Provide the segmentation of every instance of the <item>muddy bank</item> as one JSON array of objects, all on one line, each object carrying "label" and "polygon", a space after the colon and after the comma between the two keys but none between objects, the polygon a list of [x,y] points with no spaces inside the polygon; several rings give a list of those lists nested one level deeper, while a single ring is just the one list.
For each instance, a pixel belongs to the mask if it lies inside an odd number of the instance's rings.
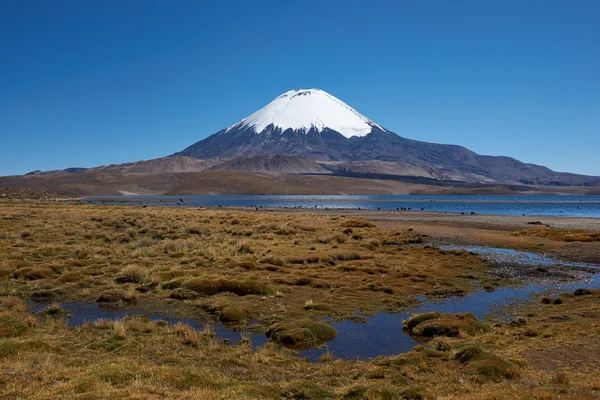
[{"label": "muddy bank", "polygon": [[440,247],[442,251],[463,249],[480,256],[488,261],[490,268],[489,273],[499,277],[516,281],[522,284],[528,284],[537,285],[567,283],[590,280],[592,275],[600,272],[599,266],[594,264],[568,261],[553,258],[544,254],[520,251],[510,249],[470,246],[454,246],[446,245]]}]

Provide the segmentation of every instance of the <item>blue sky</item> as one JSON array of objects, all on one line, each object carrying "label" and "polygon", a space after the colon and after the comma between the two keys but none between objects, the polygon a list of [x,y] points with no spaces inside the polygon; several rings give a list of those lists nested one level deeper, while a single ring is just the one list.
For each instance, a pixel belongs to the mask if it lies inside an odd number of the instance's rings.
[{"label": "blue sky", "polygon": [[1,0],[0,5],[0,175],[20,174],[37,169],[45,170],[79,166],[88,167],[158,157],[174,153],[252,113],[283,92],[296,88],[322,88],[388,129],[408,138],[432,142],[461,144],[481,154],[507,155],[562,171],[600,175],[600,1],[336,1],[186,1],[118,0],[55,1]]}]

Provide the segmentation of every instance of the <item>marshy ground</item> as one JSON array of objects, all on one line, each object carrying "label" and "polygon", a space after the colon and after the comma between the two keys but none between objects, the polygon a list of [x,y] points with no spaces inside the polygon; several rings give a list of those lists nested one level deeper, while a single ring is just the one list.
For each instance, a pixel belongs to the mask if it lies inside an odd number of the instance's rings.
[{"label": "marshy ground", "polygon": [[[380,311],[398,311],[419,302],[418,296],[438,297],[473,292],[485,287],[489,290],[518,282],[497,276],[484,258],[464,250],[440,250],[435,245],[446,242],[483,244],[552,252],[567,258],[574,244],[578,256],[593,260],[600,244],[597,234],[586,229],[550,228],[534,225],[392,219],[382,213],[364,219],[354,211],[324,214],[257,212],[233,210],[7,202],[0,203],[0,398],[287,398],[306,399],[469,398],[591,399],[600,397],[600,293],[595,290],[527,303],[516,310],[513,323],[493,324],[464,315],[444,315],[417,326],[416,333],[436,331],[436,338],[406,354],[365,361],[340,360],[328,353],[317,363],[295,357],[294,351],[273,343],[255,349],[247,337],[234,346],[217,339],[210,324],[202,331],[183,324],[168,324],[138,316],[116,321],[99,320],[74,327],[67,324],[60,302],[97,302],[107,307],[135,306],[152,312],[168,302],[179,316],[222,321],[233,329],[264,331],[272,340],[294,345],[316,345],[336,335],[325,322],[354,319]],[[27,309],[37,301],[57,303],[35,316]]]}]

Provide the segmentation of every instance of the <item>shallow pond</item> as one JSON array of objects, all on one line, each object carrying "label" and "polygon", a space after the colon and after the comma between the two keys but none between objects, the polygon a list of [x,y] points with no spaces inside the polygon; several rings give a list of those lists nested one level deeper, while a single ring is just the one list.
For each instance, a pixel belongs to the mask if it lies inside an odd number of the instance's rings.
[{"label": "shallow pond", "polygon": [[516,263],[520,264],[541,266],[548,265],[558,265],[562,267],[572,267],[576,269],[599,269],[600,266],[591,264],[564,261],[555,259],[540,253],[535,253],[502,248],[498,248],[475,246],[442,246],[439,248],[446,250],[464,250],[476,253],[486,259],[503,263]]},{"label": "shallow pond", "polygon": [[[337,358],[348,359],[368,359],[383,355],[392,355],[409,351],[418,343],[402,329],[402,320],[409,318],[411,314],[432,311],[444,313],[455,313],[470,312],[481,318],[488,316],[503,318],[498,311],[504,306],[523,300],[529,299],[536,294],[546,292],[569,291],[584,287],[600,287],[600,274],[593,272],[600,267],[586,264],[564,262],[541,255],[504,249],[476,247],[466,247],[467,250],[492,257],[499,262],[528,264],[534,268],[541,265],[555,265],[585,270],[579,272],[577,281],[573,283],[544,282],[516,287],[506,287],[490,292],[482,290],[465,296],[431,300],[420,298],[423,302],[417,306],[400,313],[379,313],[367,318],[367,323],[345,321],[333,325],[338,332],[338,336],[323,347],[300,351],[299,356],[317,360],[328,350]],[[127,316],[143,314],[154,320],[164,320],[170,323],[183,322],[201,330],[207,322],[203,320],[185,319],[169,317],[173,305],[165,305],[164,309],[150,314],[131,308],[103,308],[94,303],[66,303],[61,305],[69,316],[68,324],[77,325],[102,318],[109,319],[120,319]],[[240,332],[227,329],[221,322],[214,325],[217,337],[236,343],[242,338]],[[263,345],[268,341],[264,334],[249,332],[252,343],[256,346]],[[49,305],[37,303],[32,311],[38,311]],[[445,247],[451,249],[465,247]]]}]

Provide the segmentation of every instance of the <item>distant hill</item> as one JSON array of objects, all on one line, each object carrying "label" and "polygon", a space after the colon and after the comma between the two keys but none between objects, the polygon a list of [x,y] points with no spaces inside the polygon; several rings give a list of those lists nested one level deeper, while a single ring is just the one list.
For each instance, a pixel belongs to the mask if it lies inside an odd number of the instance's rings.
[{"label": "distant hill", "polygon": [[45,200],[61,198],[71,198],[75,196],[73,196],[62,193],[58,193],[40,190],[36,190],[27,188],[11,187],[0,187],[0,200],[11,200],[15,199],[28,200]]},{"label": "distant hill", "polygon": [[177,172],[199,172],[207,169],[223,161],[218,159],[202,160],[193,157],[179,156],[173,156],[171,157],[165,157],[154,159],[135,162],[131,162],[122,164],[116,164],[89,169],[88,171],[125,174],[151,174]]}]

